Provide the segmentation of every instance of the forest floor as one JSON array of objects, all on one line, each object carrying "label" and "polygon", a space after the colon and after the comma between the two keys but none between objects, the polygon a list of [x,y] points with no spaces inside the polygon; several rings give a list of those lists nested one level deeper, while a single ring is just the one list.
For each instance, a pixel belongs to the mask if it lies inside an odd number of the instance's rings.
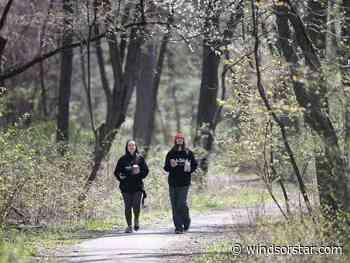
[{"label": "forest floor", "polygon": [[[125,234],[122,229],[116,229],[97,237],[90,238],[86,236],[84,241],[72,247],[66,248],[49,257],[44,261],[57,262],[126,262],[130,263],[137,262],[192,262],[198,257],[207,253],[207,246],[217,241],[224,240],[230,240],[239,242],[239,232],[245,229],[249,229],[251,225],[255,223],[258,217],[280,217],[280,213],[276,205],[270,200],[265,200],[251,206],[239,205],[228,207],[208,209],[204,211],[192,211],[191,215],[192,219],[191,229],[186,233],[178,235],[174,234],[174,229],[170,217],[167,220],[161,219],[154,223],[146,226],[137,232],[129,234]],[[221,185],[233,184],[237,189],[248,187],[251,189],[262,190],[264,186],[262,181],[257,176],[231,176],[228,178],[211,178],[216,182],[210,182],[210,178],[208,185],[212,185],[220,189]]]}]

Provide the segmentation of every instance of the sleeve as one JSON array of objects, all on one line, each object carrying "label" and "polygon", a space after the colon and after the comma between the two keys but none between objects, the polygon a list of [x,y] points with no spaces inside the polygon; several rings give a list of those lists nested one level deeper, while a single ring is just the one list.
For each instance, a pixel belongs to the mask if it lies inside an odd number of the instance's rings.
[{"label": "sleeve", "polygon": [[171,169],[170,162],[170,155],[171,154],[167,153],[164,166],[163,168],[166,172],[170,172],[170,167]]},{"label": "sleeve", "polygon": [[120,158],[117,163],[114,173],[114,174],[118,181],[125,179],[125,177],[130,175],[131,171],[130,168],[128,171],[125,166],[125,162],[122,161],[122,158]]},{"label": "sleeve", "polygon": [[190,173],[192,173],[197,169],[198,165],[197,160],[196,160],[194,155],[193,152],[190,152],[191,169]]},{"label": "sleeve", "polygon": [[144,158],[141,158],[140,165],[140,171],[141,177],[143,180],[146,176],[147,178],[148,172],[149,174],[149,169],[146,162]]},{"label": "sleeve", "polygon": [[121,176],[120,178],[122,171],[121,163],[120,158],[117,163],[116,167],[114,171],[114,174],[117,180],[120,181],[121,181]]}]

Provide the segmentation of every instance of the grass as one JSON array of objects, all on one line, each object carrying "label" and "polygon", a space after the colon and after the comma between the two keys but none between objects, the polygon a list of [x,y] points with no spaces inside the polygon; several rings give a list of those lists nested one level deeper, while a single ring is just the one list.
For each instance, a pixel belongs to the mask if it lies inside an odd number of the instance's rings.
[{"label": "grass", "polygon": [[[119,191],[114,188],[114,178],[101,182],[102,187],[97,189],[94,194],[96,196],[91,203],[91,219],[83,220],[78,222],[56,225],[52,225],[44,229],[33,231],[6,231],[6,237],[0,245],[3,249],[0,252],[0,258],[6,258],[7,252],[17,247],[22,253],[18,252],[17,255],[36,256],[50,252],[65,246],[69,246],[81,242],[82,239],[98,237],[116,229],[124,229],[125,225],[124,213],[124,209]],[[196,191],[194,183],[189,198],[190,209],[195,212],[205,212],[209,210],[222,209],[236,207],[241,207],[254,206],[262,202],[270,202],[271,200],[267,192],[257,188],[249,187],[226,186],[221,188],[219,185],[212,186],[205,192]],[[141,227],[163,223],[171,223],[171,210],[168,195],[168,188],[165,176],[155,174],[147,180],[149,198],[145,199],[148,207],[142,211],[141,218]],[[104,189],[107,185],[111,188]],[[215,187],[220,187],[216,191]]]},{"label": "grass", "polygon": [[103,232],[112,230],[114,228],[122,227],[123,225],[123,219],[120,217],[122,216],[119,216],[113,219],[92,219],[88,220],[83,223],[83,229],[84,229],[89,232]]},{"label": "grass", "polygon": [[[336,250],[339,245],[339,240],[335,235],[325,236],[322,220],[318,224],[314,224],[310,218],[293,218],[290,222],[282,221],[276,222],[267,217],[259,219],[253,231],[249,230],[237,229],[237,232],[233,232],[226,236],[223,240],[214,242],[205,248],[205,253],[201,256],[194,258],[195,263],[223,262],[227,263],[236,262],[286,262],[290,263],[305,262],[313,262],[317,263],[330,262],[337,262],[342,263],[349,262],[350,258],[349,247],[349,240],[345,238],[345,244],[341,245],[343,254],[337,254],[341,250]],[[253,246],[260,245],[268,247],[279,246],[301,246],[305,248],[304,254],[297,254],[281,255],[273,254],[269,250],[267,254],[251,255],[247,254],[247,246]],[[330,249],[332,246],[335,252],[333,255],[318,255],[308,249],[311,246],[319,247],[326,246]],[[235,255],[232,253],[238,239],[244,254],[240,255]]]},{"label": "grass", "polygon": [[[63,224],[59,226],[52,226],[47,228],[36,230],[27,230],[7,229],[2,240],[0,243],[0,263],[16,262],[26,262],[27,257],[40,256],[41,252],[45,253],[51,250],[58,249],[62,247],[76,244],[87,238],[95,238],[110,232],[111,231],[117,229],[123,229],[125,226],[125,220],[123,215],[117,214],[113,219],[95,219],[83,220],[78,223],[72,224]],[[169,210],[150,210],[142,212],[141,217],[141,222],[143,227],[153,224],[160,221],[163,222],[169,217]],[[14,261],[12,261],[11,257],[15,257]]]},{"label": "grass", "polygon": [[5,242],[4,241],[0,242],[0,263],[9,263],[13,262],[20,263],[28,262],[29,251],[24,248],[24,243],[18,238],[15,239],[13,243],[9,243]]},{"label": "grass", "polygon": [[266,202],[272,202],[271,198],[267,191],[262,190],[251,187],[243,187],[245,188],[233,189],[226,189],[221,192],[215,193],[205,193],[193,194],[191,200],[191,208],[200,212],[205,211],[211,209],[220,209],[238,207],[251,207]]},{"label": "grass", "polygon": [[206,252],[204,255],[196,258],[194,258],[194,263],[201,263],[222,262],[232,262],[230,261],[233,257],[232,252],[233,242],[228,240],[217,242],[216,242],[207,247]]},{"label": "grass", "polygon": [[55,248],[65,245],[70,245],[75,243],[79,240],[74,237],[74,230],[65,227],[63,228],[35,230],[17,230],[13,229],[9,230],[3,234],[3,238],[0,247],[0,262],[27,262],[29,257],[38,256],[38,252],[44,250],[46,251]]},{"label": "grass", "polygon": [[[84,229],[88,232],[106,232],[110,231],[114,229],[123,229],[125,226],[125,220],[123,215],[118,214],[114,219],[96,220],[98,219],[89,220],[85,221],[82,227]],[[153,224],[157,221],[165,221],[169,216],[169,211],[165,210],[151,210],[149,211],[142,211],[140,217],[140,222],[142,225],[142,227],[148,226]]]},{"label": "grass", "polygon": [[[44,229],[36,230],[25,230],[21,231],[15,230],[7,230],[6,234],[7,238],[3,241],[3,249],[4,251],[13,245],[14,243],[19,244],[18,249],[23,251],[23,255],[37,256],[43,251],[47,251],[61,247],[75,244],[81,241],[81,239],[87,237],[92,238],[97,237],[116,229],[123,229],[125,225],[124,215],[119,212],[116,216],[110,219],[95,219],[83,220],[78,223],[72,224],[63,224],[59,226],[52,226]],[[191,210],[199,212],[204,212],[213,209],[223,209],[228,207],[241,206],[252,206],[261,202],[262,198],[267,199],[266,193],[257,190],[253,188],[243,188],[234,192],[234,194],[223,193],[219,194],[207,193],[192,193],[190,197],[190,202]],[[143,226],[148,226],[157,223],[171,221],[171,211],[169,207],[162,209],[153,209],[147,208],[141,212],[141,221]],[[0,257],[4,257],[4,252]]]},{"label": "grass", "polygon": [[[20,230],[12,228],[6,229],[2,234],[2,242],[0,242],[0,263],[8,261],[1,261],[3,258],[7,258],[9,254],[17,254],[25,258],[29,256],[39,256],[42,252],[46,253],[48,251],[75,244],[79,242],[85,237],[91,238],[99,236],[104,233],[110,231],[114,227],[122,227],[122,219],[117,217],[111,220],[101,220],[93,219],[82,221],[72,224],[68,223],[39,229],[22,229]],[[17,253],[13,253],[15,249]],[[17,263],[21,261],[13,261]]]}]

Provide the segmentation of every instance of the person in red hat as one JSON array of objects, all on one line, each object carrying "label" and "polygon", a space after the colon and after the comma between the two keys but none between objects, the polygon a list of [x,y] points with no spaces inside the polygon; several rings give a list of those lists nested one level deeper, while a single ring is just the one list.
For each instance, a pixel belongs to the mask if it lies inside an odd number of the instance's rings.
[{"label": "person in red hat", "polygon": [[164,169],[168,174],[169,194],[171,203],[173,219],[176,234],[180,234],[189,229],[191,221],[189,213],[189,208],[187,202],[187,198],[191,182],[191,175],[197,168],[197,162],[192,151],[187,148],[185,142],[185,136],[181,133],[176,133],[174,140],[174,145],[171,150],[167,153],[165,161]]}]

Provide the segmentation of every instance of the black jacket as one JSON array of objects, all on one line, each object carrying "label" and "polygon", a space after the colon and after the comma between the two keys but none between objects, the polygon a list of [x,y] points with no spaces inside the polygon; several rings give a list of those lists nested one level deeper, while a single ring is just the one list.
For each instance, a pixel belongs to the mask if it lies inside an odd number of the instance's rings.
[{"label": "black jacket", "polygon": [[[191,183],[191,173],[193,173],[197,168],[197,162],[194,156],[193,152],[187,149],[178,151],[179,150],[172,149],[167,153],[164,168],[165,171],[169,172],[168,181],[169,185],[173,187],[182,186],[189,186]],[[185,172],[184,169],[185,161],[187,160],[191,162],[191,167],[190,172]],[[175,159],[177,162],[177,166],[173,167],[171,167],[170,163],[170,159]]]},{"label": "black jacket", "polygon": [[[119,187],[122,193],[133,193],[138,191],[142,191],[144,189],[143,180],[148,174],[149,170],[147,165],[144,159],[141,155],[137,154],[133,156],[127,153],[120,158],[117,163],[114,173],[117,179],[120,183]],[[140,166],[140,173],[136,175],[132,174],[132,165],[137,164]]]}]

